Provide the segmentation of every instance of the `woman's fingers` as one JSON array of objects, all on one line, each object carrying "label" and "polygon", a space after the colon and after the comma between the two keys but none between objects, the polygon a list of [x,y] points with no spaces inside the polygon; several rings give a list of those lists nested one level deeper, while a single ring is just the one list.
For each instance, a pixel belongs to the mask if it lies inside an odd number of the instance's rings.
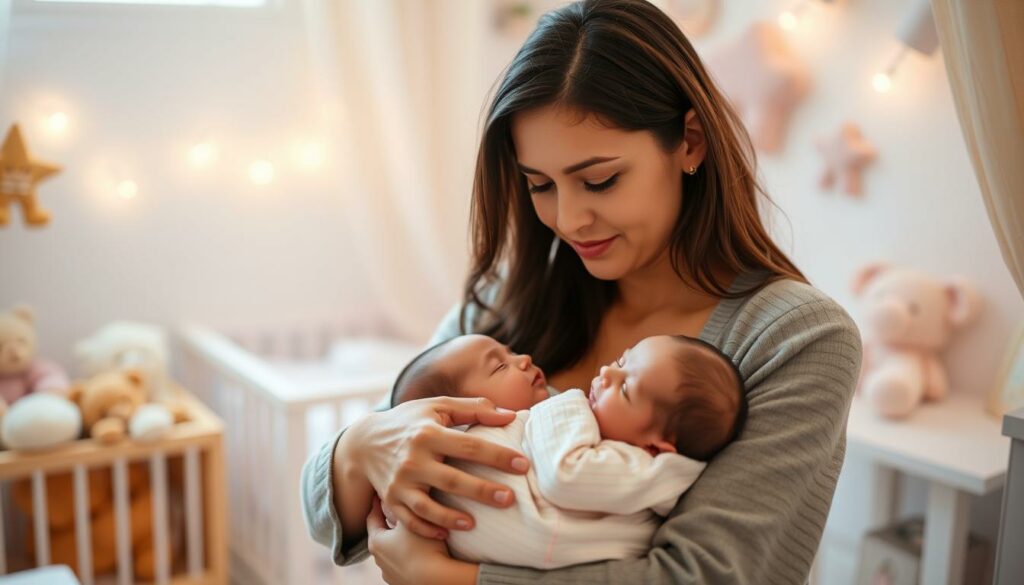
[{"label": "woman's fingers", "polygon": [[[399,503],[391,506],[392,510],[400,523],[413,532],[425,538],[443,540],[447,538],[448,534],[445,529],[437,525],[422,519],[403,504]],[[426,497],[424,493],[417,491],[417,493]]]},{"label": "woman's fingers", "polygon": [[415,515],[429,523],[455,530],[470,530],[473,526],[473,519],[465,513],[441,505],[424,492],[417,491],[410,494],[408,507]]},{"label": "woman's fingers", "polygon": [[489,426],[505,426],[515,419],[515,412],[510,410],[498,408],[489,400],[485,398],[463,398],[442,397],[434,399],[439,403],[437,413],[450,417],[449,426],[480,423]]},{"label": "woman's fingers", "polygon": [[366,522],[367,533],[369,538],[372,539],[382,530],[386,530],[385,518],[381,508],[381,501],[374,495],[372,502],[370,513],[367,517]]},{"label": "woman's fingers", "polygon": [[[495,507],[506,507],[515,502],[514,494],[509,488],[501,484],[482,479],[443,463],[435,463],[424,470],[424,483],[434,488],[454,495],[468,498]],[[463,513],[460,517],[467,518]],[[447,507],[442,509],[450,511]],[[460,526],[455,525],[456,530]]]},{"label": "woman's fingers", "polygon": [[438,432],[428,433],[424,440],[426,448],[436,453],[444,456],[481,464],[511,473],[521,474],[526,472],[529,468],[529,462],[520,452],[494,443],[485,439],[467,433],[445,428],[439,428]]}]

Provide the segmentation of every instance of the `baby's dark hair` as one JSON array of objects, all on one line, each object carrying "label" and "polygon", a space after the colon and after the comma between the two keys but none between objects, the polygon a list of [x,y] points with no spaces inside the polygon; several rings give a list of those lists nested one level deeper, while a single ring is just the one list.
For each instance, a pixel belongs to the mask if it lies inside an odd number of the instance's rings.
[{"label": "baby's dark hair", "polygon": [[681,369],[682,381],[675,394],[680,398],[673,406],[668,418],[666,435],[674,438],[674,445],[678,453],[700,461],[708,461],[739,435],[747,417],[747,406],[742,375],[730,358],[713,345],[698,339],[681,335],[671,336],[685,348],[676,358]]},{"label": "baby's dark hair", "polygon": [[444,396],[456,396],[458,392],[459,382],[452,373],[443,371],[434,364],[443,347],[453,340],[449,339],[438,343],[424,350],[409,362],[399,374],[392,388],[390,406],[392,408],[402,403],[417,399]]}]

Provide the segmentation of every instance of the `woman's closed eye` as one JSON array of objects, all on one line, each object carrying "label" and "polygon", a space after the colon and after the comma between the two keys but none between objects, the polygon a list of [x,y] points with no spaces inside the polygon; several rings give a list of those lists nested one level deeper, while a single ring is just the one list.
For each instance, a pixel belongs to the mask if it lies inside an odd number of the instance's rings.
[{"label": "woman's closed eye", "polygon": [[[602,192],[612,187],[617,181],[619,174],[617,173],[601,183],[593,184],[588,182],[584,182],[584,188],[591,192]],[[541,193],[549,191],[554,184],[553,182],[549,182],[542,185],[535,185],[529,184],[529,191],[532,193]]]}]

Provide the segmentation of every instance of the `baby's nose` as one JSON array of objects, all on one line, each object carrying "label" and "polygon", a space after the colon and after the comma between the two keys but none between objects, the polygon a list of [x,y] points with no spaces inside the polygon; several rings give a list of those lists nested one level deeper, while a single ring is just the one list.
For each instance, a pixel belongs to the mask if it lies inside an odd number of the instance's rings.
[{"label": "baby's nose", "polygon": [[523,369],[527,369],[532,366],[532,360],[530,356],[526,354],[522,354],[518,357],[520,361],[520,367]]}]

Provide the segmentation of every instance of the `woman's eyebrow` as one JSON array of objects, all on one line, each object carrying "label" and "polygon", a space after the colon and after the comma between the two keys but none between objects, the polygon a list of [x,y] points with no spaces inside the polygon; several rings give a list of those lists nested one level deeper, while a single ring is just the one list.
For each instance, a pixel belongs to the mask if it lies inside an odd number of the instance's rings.
[{"label": "woman's eyebrow", "polygon": [[[562,173],[568,175],[593,165],[605,162],[616,160],[621,157],[592,157],[585,160],[566,167],[562,171]],[[538,170],[528,167],[517,162],[520,171],[526,174],[541,175],[546,174]]]}]

